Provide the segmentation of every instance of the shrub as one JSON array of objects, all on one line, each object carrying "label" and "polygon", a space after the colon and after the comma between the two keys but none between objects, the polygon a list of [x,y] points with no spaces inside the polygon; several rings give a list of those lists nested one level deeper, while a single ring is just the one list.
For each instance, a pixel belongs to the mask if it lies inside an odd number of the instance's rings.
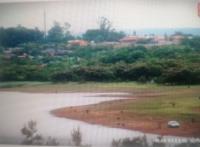
[{"label": "shrub", "polygon": [[48,137],[45,145],[50,146],[58,146],[59,145],[58,141],[54,138],[52,137]]},{"label": "shrub", "polygon": [[112,142],[111,146],[114,147],[120,147],[121,145],[121,139],[117,140],[113,139]]},{"label": "shrub", "polygon": [[54,138],[52,137],[48,137],[46,142],[45,139],[41,136],[43,135],[38,134],[37,128],[37,124],[36,121],[30,120],[32,121],[30,121],[21,129],[21,133],[25,136],[24,142],[23,140],[22,144],[27,145],[42,145],[53,146],[57,146],[59,145],[58,141]]},{"label": "shrub", "polygon": [[43,137],[37,133],[37,129],[36,128],[37,124],[36,122],[31,120],[31,121],[28,122],[27,125],[26,125],[21,129],[21,133],[25,136],[24,142],[23,140],[22,144],[29,145],[42,145],[43,143]]},{"label": "shrub", "polygon": [[193,143],[189,141],[186,143],[184,143],[176,145],[175,147],[199,147],[200,146],[200,142],[193,142]]},{"label": "shrub", "polygon": [[112,144],[111,143],[112,147],[148,147],[148,142],[147,144],[146,136],[142,136],[144,137],[137,137],[132,139],[128,138],[127,138],[116,140],[113,139]]},{"label": "shrub", "polygon": [[72,130],[71,134],[72,140],[75,146],[81,146],[82,138],[82,134],[79,127],[77,128]]}]

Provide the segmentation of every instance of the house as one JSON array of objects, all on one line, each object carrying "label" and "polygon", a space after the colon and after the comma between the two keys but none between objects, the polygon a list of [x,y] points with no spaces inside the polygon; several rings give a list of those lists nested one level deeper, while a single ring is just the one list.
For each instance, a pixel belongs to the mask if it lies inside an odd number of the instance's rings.
[{"label": "house", "polygon": [[180,35],[176,34],[178,35],[174,34],[176,35],[172,35],[171,38],[170,38],[174,45],[175,44],[180,44],[181,42],[185,37],[186,36]]},{"label": "house", "polygon": [[49,56],[55,56],[56,52],[57,51],[53,48],[48,48],[42,51],[43,54],[47,54]]},{"label": "house", "polygon": [[114,46],[119,44],[119,42],[109,41],[103,41],[105,42],[100,42],[95,44],[95,46],[109,47],[114,47]]},{"label": "house", "polygon": [[163,36],[156,35],[158,36],[154,36],[153,41],[155,44],[162,45],[166,44],[166,40],[167,41],[165,37]]},{"label": "house", "polygon": [[29,57],[28,56],[26,53],[24,53],[21,55],[16,56],[21,59],[25,59]]},{"label": "house", "polygon": [[69,46],[83,46],[81,47],[85,46],[88,46],[89,45],[88,41],[82,40],[69,40],[68,43]]},{"label": "house", "polygon": [[137,36],[127,36],[119,40],[121,43],[136,43],[139,39],[139,37]]},{"label": "house", "polygon": [[10,59],[15,56],[15,55],[12,50],[13,49],[9,48],[3,51],[3,57],[6,59]]}]

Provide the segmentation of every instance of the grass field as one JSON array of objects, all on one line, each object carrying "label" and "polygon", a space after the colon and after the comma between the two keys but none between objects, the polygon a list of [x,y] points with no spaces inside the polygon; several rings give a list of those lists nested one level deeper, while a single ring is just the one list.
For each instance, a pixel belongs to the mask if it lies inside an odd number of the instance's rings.
[{"label": "grass field", "polygon": [[154,97],[150,99],[140,100],[134,101],[133,103],[127,104],[127,105],[123,107],[128,111],[132,112],[136,114],[145,115],[149,115],[158,117],[160,116],[169,118],[173,119],[186,120],[190,120],[193,118],[199,121],[200,121],[200,98],[199,87],[191,87],[193,88],[185,89],[187,88],[182,88],[177,91],[168,92],[166,95],[162,96]]},{"label": "grass field", "polygon": [[[186,88],[188,88],[188,86],[187,85],[181,86],[170,86],[155,84],[147,83],[145,84],[133,82],[84,82],[73,82],[61,83],[41,82],[29,82],[23,81],[25,82],[0,82],[0,90],[8,90],[13,91],[13,90],[17,91],[34,92],[82,92],[86,91],[91,92],[96,92],[101,91],[106,92],[113,91],[115,92],[119,91],[124,92],[133,92],[143,90],[151,90],[162,91],[167,89],[170,90]],[[199,88],[200,86],[190,86]]]},{"label": "grass field", "polygon": [[78,82],[58,83],[44,82],[4,82],[0,83],[0,90],[9,90],[13,91],[14,90],[18,91],[35,92],[85,92],[83,91],[87,92],[110,91],[124,91],[131,92],[132,89],[141,89],[154,88],[158,88],[159,86],[155,84],[140,84],[133,82],[127,82],[113,83],[109,83],[101,82],[103,83],[91,82],[82,83]]}]

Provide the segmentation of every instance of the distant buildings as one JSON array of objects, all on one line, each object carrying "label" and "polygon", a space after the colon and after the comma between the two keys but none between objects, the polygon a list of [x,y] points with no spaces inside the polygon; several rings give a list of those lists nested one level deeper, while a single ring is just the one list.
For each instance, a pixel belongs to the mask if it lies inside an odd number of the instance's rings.
[{"label": "distant buildings", "polygon": [[186,38],[186,35],[180,33],[169,36],[167,35],[156,35],[152,34],[148,35],[137,35],[136,32],[132,35],[126,36],[117,41],[112,42],[114,41],[95,42],[93,41],[89,42],[85,40],[72,40],[68,41],[67,47],[79,46],[82,47],[87,46],[89,45],[94,47],[97,46],[102,46],[118,48],[123,47],[127,47],[131,45],[143,45],[147,47],[155,46],[159,46],[176,44],[180,44],[183,39]]},{"label": "distant buildings", "polygon": [[172,35],[170,39],[174,44],[178,44],[182,42],[181,41],[185,38],[185,36],[177,34],[173,35]]},{"label": "distant buildings", "polygon": [[27,53],[24,53],[21,55],[16,56],[21,59],[27,59],[28,57]]},{"label": "distant buildings", "polygon": [[89,44],[89,42],[84,40],[70,40],[69,42],[68,40],[68,45],[71,46],[83,46],[81,47],[85,46],[88,46]]},{"label": "distant buildings", "polygon": [[14,55],[12,51],[12,49],[8,48],[8,49],[3,51],[3,57],[6,59],[11,59]]},{"label": "distant buildings", "polygon": [[140,36],[135,34],[130,36],[126,36],[121,39],[117,41],[111,41],[97,42],[97,43],[93,41],[89,42],[85,40],[80,39],[72,40],[68,41],[67,44],[62,45],[58,46],[50,44],[44,48],[42,50],[38,48],[37,52],[39,53],[35,54],[33,50],[34,54],[30,53],[31,49],[31,47],[30,46],[30,50],[23,50],[23,48],[16,47],[14,48],[8,48],[4,50],[3,51],[3,55],[4,59],[18,58],[21,59],[36,59],[34,58],[41,59],[46,56],[53,57],[59,57],[64,56],[68,54],[72,51],[74,46],[85,47],[85,46],[98,47],[119,48],[128,47],[134,45],[132,46],[137,46],[141,45],[147,47],[158,46],[171,45],[175,45],[180,44],[182,40],[186,38],[190,39],[194,36],[190,35],[185,35],[181,33],[176,33],[172,35],[152,35],[154,34]]},{"label": "distant buildings", "polygon": [[139,39],[139,37],[135,35],[136,36],[127,36],[119,40],[119,42],[124,43],[136,43]]},{"label": "distant buildings", "polygon": [[164,35],[149,35],[139,36],[135,35],[131,36],[127,36],[119,40],[119,41],[121,45],[119,46],[132,45],[143,45],[148,47],[149,46],[159,46],[175,44],[180,44],[183,39],[187,37],[186,36],[182,34],[175,34],[170,36]]}]

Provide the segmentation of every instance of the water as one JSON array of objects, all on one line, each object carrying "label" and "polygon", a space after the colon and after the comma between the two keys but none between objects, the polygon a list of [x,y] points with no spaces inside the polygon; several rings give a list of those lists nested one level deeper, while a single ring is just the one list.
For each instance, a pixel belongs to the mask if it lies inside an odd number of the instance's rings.
[{"label": "water", "polygon": [[[66,144],[70,138],[71,130],[74,128],[80,127],[81,131],[83,134],[83,144],[90,144],[94,146],[109,146],[113,138],[118,139],[128,137],[132,137],[143,136],[144,134],[140,132],[121,129],[115,128],[111,128],[103,126],[90,124],[79,121],[56,117],[50,114],[49,112],[54,109],[69,106],[75,106],[92,104],[97,103],[104,101],[108,101],[112,100],[121,99],[120,95],[124,95],[127,93],[42,93],[31,93],[9,92],[0,92],[0,143],[13,144],[20,144],[23,139],[20,130],[29,120],[33,120],[37,121],[37,127],[40,133],[45,137],[50,136],[57,138],[61,145]],[[148,134],[147,133],[148,139],[155,138],[156,135]],[[99,96],[103,94],[106,96]],[[113,94],[116,96],[109,96]]]}]

